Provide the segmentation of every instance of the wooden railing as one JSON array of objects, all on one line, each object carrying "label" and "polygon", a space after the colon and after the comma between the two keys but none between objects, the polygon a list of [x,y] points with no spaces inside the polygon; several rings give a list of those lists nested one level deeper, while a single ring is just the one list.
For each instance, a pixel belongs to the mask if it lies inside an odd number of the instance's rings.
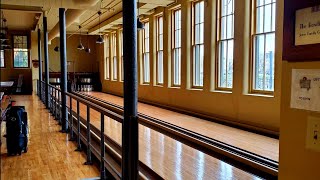
[{"label": "wooden railing", "polygon": [[[104,101],[95,97],[76,92],[66,93],[70,104],[68,108],[69,116],[68,122],[70,129],[70,140],[75,140],[75,135],[77,138],[78,150],[81,150],[81,142],[86,145],[87,151],[87,164],[91,164],[91,150],[96,157],[100,159],[101,165],[100,170],[103,177],[105,167],[114,178],[121,179],[121,155],[122,151],[120,145],[107,135],[104,134],[104,115],[122,124],[123,118],[123,107]],[[159,132],[168,136],[198,150],[218,159],[222,160],[238,168],[267,179],[276,179],[278,175],[278,162],[242,149],[236,147],[189,130],[161,120],[139,113],[138,118],[139,124]],[[61,93],[59,89],[49,84],[50,112],[55,116],[58,121],[61,121],[60,111],[61,107]],[[140,160],[139,165],[139,172],[140,178],[157,179],[162,178]],[[90,109],[93,109],[101,114],[100,122],[101,124],[100,130],[90,124]],[[87,118],[80,117],[80,112],[79,103],[83,104],[87,106]],[[77,111],[75,112],[72,107],[72,100],[75,100],[77,105]],[[42,81],[42,96],[44,93],[44,87],[46,84]],[[43,100],[45,98],[39,97]],[[100,148],[100,151],[96,150]]]}]

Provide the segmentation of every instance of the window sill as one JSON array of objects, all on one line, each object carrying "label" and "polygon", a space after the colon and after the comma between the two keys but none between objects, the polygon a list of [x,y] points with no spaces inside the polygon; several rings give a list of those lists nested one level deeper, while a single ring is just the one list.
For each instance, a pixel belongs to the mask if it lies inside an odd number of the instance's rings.
[{"label": "window sill", "polygon": [[13,67],[13,69],[32,69],[29,67]]},{"label": "window sill", "polygon": [[140,85],[145,86],[149,86],[151,84],[149,83],[150,84],[145,83],[141,83]]},{"label": "window sill", "polygon": [[164,87],[163,84],[157,84],[153,86],[155,87],[159,87],[163,88]]},{"label": "window sill", "polygon": [[262,94],[257,94],[259,93],[255,94],[253,93],[249,93],[244,95],[249,96],[261,97],[270,98],[274,98],[274,95]]},{"label": "window sill", "polygon": [[167,88],[176,89],[181,89],[181,87],[175,86],[171,86]]},{"label": "window sill", "polygon": [[224,90],[214,90],[210,92],[215,93],[229,94],[232,94],[232,91]]},{"label": "window sill", "polygon": [[187,90],[196,91],[203,91],[203,89],[197,88],[190,88]]}]

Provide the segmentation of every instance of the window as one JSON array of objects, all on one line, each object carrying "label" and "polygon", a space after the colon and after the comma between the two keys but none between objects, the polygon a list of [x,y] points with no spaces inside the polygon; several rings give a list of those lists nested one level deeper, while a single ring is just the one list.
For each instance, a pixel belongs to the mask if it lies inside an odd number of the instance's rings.
[{"label": "window", "polygon": [[0,66],[1,68],[5,67],[4,60],[4,50],[0,50],[0,59],[1,61]]},{"label": "window", "polygon": [[14,60],[13,67],[18,68],[25,68],[29,67],[29,58],[28,41],[28,36],[22,35],[15,35],[13,36],[14,50]]},{"label": "window", "polygon": [[259,92],[272,93],[274,90],[274,70],[275,42],[275,29],[276,7],[276,0],[255,0],[254,7],[254,25],[252,38],[253,42],[253,56],[251,72],[252,76],[252,88],[251,88],[253,92]]},{"label": "window", "polygon": [[218,33],[217,37],[218,43],[218,47],[217,68],[217,89],[231,89],[233,82],[233,64],[234,42],[234,0],[220,0],[219,8],[218,21]]},{"label": "window", "polygon": [[175,86],[180,86],[181,84],[181,11],[180,9],[173,11],[173,20],[172,29],[173,27],[172,34],[172,42],[173,40],[172,49],[173,54],[172,67],[173,82],[172,85]]},{"label": "window", "polygon": [[124,71],[123,56],[123,32],[121,29],[120,34],[120,40],[121,44],[120,42],[121,46],[120,48],[121,52],[120,64],[121,68],[121,81],[124,81]]},{"label": "window", "polygon": [[157,56],[157,61],[156,65],[157,69],[157,83],[158,85],[162,85],[163,83],[163,18],[164,17],[161,16],[157,17],[157,51],[156,50]]},{"label": "window", "polygon": [[110,47],[109,37],[107,34],[105,37],[105,52],[106,56],[105,63],[105,79],[109,80],[110,78],[110,53],[109,55]]},{"label": "window", "polygon": [[193,15],[193,62],[192,66],[193,70],[192,72],[193,78],[192,76],[193,82],[193,87],[202,87],[203,85],[203,73],[204,53],[204,1],[201,1],[194,3],[193,10],[194,14]]},{"label": "window", "polygon": [[112,33],[112,47],[111,45],[112,51],[112,55],[113,57],[112,62],[113,78],[112,80],[116,80],[118,79],[117,72],[118,72],[117,69],[118,65],[117,67],[117,55],[116,51],[117,43],[116,33]]},{"label": "window", "polygon": [[142,62],[143,68],[143,83],[147,84],[150,83],[150,67],[149,50],[149,22],[144,23],[145,27],[143,31],[143,64]]}]

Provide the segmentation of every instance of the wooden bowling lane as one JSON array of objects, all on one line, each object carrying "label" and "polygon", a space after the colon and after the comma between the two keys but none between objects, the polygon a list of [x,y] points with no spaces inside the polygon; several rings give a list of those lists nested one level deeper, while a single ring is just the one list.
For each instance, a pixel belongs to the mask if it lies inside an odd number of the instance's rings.
[{"label": "wooden bowling lane", "polygon": [[[279,140],[261,135],[249,132],[239,129],[223,125],[205,120],[191,116],[179,113],[139,102],[138,105],[138,112],[168,122],[201,134],[208,137],[215,139],[234,146],[262,156],[266,157],[275,161],[278,161],[279,157]],[[123,98],[116,96],[104,93],[98,92],[84,92],[84,93],[118,105],[123,106]]]},{"label": "wooden bowling lane", "polygon": [[[1,148],[1,179],[6,180],[24,180],[28,179],[37,180],[74,180],[84,178],[99,177],[99,169],[95,166],[87,166],[82,164],[86,161],[86,156],[84,152],[79,153],[74,151],[76,148],[76,144],[69,141],[67,135],[58,132],[61,128],[45,108],[45,107],[37,96],[33,95],[23,96],[13,96],[13,99],[17,101],[17,105],[21,105],[25,106],[28,113],[29,131],[29,141],[28,152],[19,156],[8,157],[5,142],[5,138],[1,137],[3,142]],[[3,123],[2,127],[6,125]]]},{"label": "wooden bowling lane", "polygon": [[[151,168],[158,174],[165,179],[260,179],[255,176],[221,161],[220,160],[209,156],[201,152],[183,144],[171,138],[151,129],[141,125],[139,125],[139,159],[144,163]],[[105,116],[105,134],[121,145],[122,124],[119,123]],[[90,112],[91,124],[99,129],[100,129],[100,113],[91,109]],[[86,120],[86,106],[80,103],[80,116]],[[76,102],[74,99],[72,105],[74,111],[76,112]]]}]

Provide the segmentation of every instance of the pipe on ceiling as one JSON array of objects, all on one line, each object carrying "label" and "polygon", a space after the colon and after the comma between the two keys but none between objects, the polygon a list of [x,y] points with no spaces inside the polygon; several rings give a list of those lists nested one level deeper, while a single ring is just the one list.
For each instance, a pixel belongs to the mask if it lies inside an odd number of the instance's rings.
[{"label": "pipe on ceiling", "polygon": [[[87,8],[79,9],[68,9],[66,12],[65,19],[66,17],[66,28],[72,24],[74,22],[87,10],[89,6],[94,6],[100,0],[72,0],[75,1],[78,3],[82,3],[80,4],[87,6]],[[52,40],[59,35],[59,23],[57,23],[50,31],[48,35],[48,41],[50,41]]]}]

